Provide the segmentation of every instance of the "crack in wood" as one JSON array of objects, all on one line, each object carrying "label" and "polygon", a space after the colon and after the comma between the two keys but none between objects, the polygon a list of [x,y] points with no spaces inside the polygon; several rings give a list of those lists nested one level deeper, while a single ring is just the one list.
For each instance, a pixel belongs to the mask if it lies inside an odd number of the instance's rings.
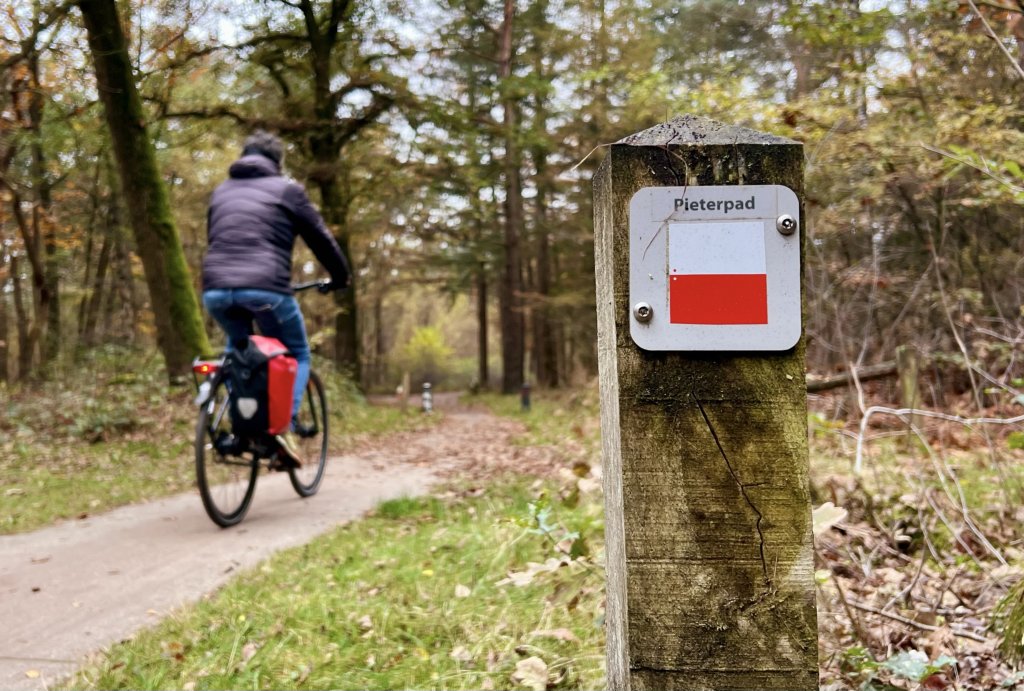
[{"label": "crack in wood", "polygon": [[671,149],[671,145],[675,143],[679,136],[679,132],[675,132],[666,144],[661,147],[666,159],[666,164],[674,177],[677,186],[685,183],[685,181],[681,182],[681,176],[673,160],[672,160],[674,153]]},{"label": "crack in wood", "polygon": [[[759,553],[766,588],[770,590],[772,586],[772,581],[768,574],[765,552],[765,538],[762,527],[763,514],[754,503],[747,492],[748,485],[744,485],[732,465],[723,447],[718,435],[701,402],[691,390],[690,395],[694,400],[725,463],[728,471],[738,487],[744,499],[757,518],[755,526],[759,537]],[[764,483],[754,483],[748,486],[757,486]],[[755,602],[759,601],[763,598],[757,598]]]}]

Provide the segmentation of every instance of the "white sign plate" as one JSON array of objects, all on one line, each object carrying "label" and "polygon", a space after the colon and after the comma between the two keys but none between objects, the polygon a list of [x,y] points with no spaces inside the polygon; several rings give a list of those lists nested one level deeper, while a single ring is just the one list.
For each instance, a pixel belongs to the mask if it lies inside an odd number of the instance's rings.
[{"label": "white sign plate", "polygon": [[[794,347],[801,337],[800,255],[800,232],[799,202],[793,190],[780,185],[649,187],[636,192],[630,203],[630,333],[637,346],[649,351],[781,351]],[[796,231],[786,236],[778,230],[777,220],[786,214],[796,221]],[[635,307],[642,302],[650,306],[647,321],[639,320]]]}]

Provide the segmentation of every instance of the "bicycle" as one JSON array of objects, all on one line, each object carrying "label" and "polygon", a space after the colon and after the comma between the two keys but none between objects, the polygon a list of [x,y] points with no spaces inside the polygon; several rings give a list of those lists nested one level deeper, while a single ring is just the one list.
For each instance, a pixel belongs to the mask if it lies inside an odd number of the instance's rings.
[{"label": "bicycle", "polygon": [[[328,409],[323,385],[318,375],[312,371],[299,410],[295,412],[294,430],[304,462],[300,468],[285,466],[277,461],[278,444],[270,433],[246,436],[234,434],[229,413],[231,398],[228,383],[230,365],[225,363],[226,354],[214,359],[196,359],[193,363],[193,374],[198,391],[196,399],[199,409],[195,435],[195,457],[198,488],[205,511],[214,523],[225,528],[238,524],[246,515],[253,497],[259,472],[265,461],[269,470],[287,470],[292,487],[302,499],[316,494],[323,478],[328,450]],[[294,293],[316,288],[322,292],[330,291],[330,281],[320,280],[291,286]]]}]

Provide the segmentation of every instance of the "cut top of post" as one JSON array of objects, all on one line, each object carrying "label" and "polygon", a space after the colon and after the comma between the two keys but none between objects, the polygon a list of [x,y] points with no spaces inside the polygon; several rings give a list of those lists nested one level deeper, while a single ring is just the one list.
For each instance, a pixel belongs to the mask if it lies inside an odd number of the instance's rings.
[{"label": "cut top of post", "polygon": [[705,146],[742,144],[787,145],[799,145],[798,141],[738,126],[725,124],[705,117],[690,115],[684,115],[621,139],[615,144],[637,146],[698,145]]}]

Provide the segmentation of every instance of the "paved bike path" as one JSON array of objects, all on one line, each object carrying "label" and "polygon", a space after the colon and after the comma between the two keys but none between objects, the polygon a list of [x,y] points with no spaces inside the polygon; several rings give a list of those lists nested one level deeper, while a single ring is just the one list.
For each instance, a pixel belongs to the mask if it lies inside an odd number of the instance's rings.
[{"label": "paved bike path", "polygon": [[179,495],[24,534],[0,537],[0,689],[43,689],[74,669],[87,654],[126,638],[142,628],[157,623],[172,610],[218,588],[240,570],[249,568],[281,549],[304,543],[339,524],[359,517],[383,500],[426,493],[442,469],[452,461],[448,435],[487,426],[492,417],[475,413],[452,414],[436,429],[404,435],[379,449],[330,459],[321,492],[307,500],[298,499],[285,474],[261,475],[251,509],[241,525],[223,531],[207,519],[196,492]]}]

